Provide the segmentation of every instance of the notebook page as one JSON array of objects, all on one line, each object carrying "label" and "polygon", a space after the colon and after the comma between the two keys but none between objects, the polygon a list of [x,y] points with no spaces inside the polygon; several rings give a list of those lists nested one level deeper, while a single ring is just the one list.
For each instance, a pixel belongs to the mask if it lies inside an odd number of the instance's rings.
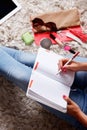
[{"label": "notebook page", "polygon": [[[65,109],[67,107],[67,103],[66,102],[63,98],[63,95],[69,96],[70,88],[63,84],[59,82],[52,80],[54,79],[49,78],[42,74],[37,72],[36,72],[32,73],[32,74],[28,88],[27,95],[28,96],[29,96],[29,92],[32,91],[34,93],[36,93],[36,95],[40,95],[40,97],[44,97],[40,100],[40,103],[43,98],[44,98],[48,100],[54,104],[60,106]],[[31,81],[33,81],[32,83],[31,85]],[[36,96],[35,98],[37,98]],[[35,94],[34,95],[35,97]]]},{"label": "notebook page", "polygon": [[58,61],[62,58],[64,57],[62,56],[57,54],[51,51],[46,50],[42,48],[40,48],[38,52],[38,53],[35,64],[34,69],[36,65],[37,67],[37,62],[38,64],[37,71],[43,74],[44,74],[49,77],[66,85],[67,86],[71,86],[73,82],[74,78],[74,72],[70,71],[67,71],[67,73],[61,73],[57,75],[58,69]]}]

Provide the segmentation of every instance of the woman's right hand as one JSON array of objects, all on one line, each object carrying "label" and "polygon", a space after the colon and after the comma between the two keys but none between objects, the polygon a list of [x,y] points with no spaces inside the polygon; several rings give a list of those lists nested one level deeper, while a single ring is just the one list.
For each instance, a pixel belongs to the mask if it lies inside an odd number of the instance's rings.
[{"label": "woman's right hand", "polygon": [[[67,65],[64,64],[70,59],[63,58],[65,59],[63,59],[59,60],[58,67],[60,69],[63,71],[69,70],[74,71],[74,72],[79,71],[84,69],[84,65],[86,64],[87,64],[87,63],[79,63],[81,62],[72,61]],[[87,65],[86,65],[86,69],[87,69]],[[64,65],[65,65],[65,66],[64,67]]]}]

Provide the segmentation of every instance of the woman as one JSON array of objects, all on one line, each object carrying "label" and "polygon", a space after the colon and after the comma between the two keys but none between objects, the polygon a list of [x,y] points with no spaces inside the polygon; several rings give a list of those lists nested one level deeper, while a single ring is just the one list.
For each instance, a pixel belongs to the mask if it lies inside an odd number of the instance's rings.
[{"label": "woman", "polygon": [[[72,61],[70,64],[63,67],[63,66],[67,61],[69,59],[64,59],[60,60],[59,65],[60,68],[67,73],[68,68],[69,69],[76,72],[75,74],[75,78],[72,86],[70,87],[72,88],[70,94],[70,98],[66,97],[66,95],[63,96],[64,100],[67,102],[67,113],[62,113],[54,109],[43,105],[44,107],[50,111],[55,114],[59,117],[67,121],[76,127],[82,130],[82,129],[85,130],[87,129],[87,91],[86,93],[87,85],[87,59],[85,58],[78,57],[77,60],[78,61]],[[26,53],[22,51],[6,47],[1,46],[0,49],[0,75],[2,75],[6,77],[7,79],[11,81],[16,85],[22,89],[26,92],[29,81],[34,63],[36,58],[36,54],[28,53]],[[83,62],[78,62],[81,61]]]}]

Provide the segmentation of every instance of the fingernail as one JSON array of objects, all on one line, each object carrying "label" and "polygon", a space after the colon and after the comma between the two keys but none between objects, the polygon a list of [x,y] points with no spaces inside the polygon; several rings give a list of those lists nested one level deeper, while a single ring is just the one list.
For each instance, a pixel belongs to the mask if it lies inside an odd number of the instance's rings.
[{"label": "fingernail", "polygon": [[66,72],[67,70],[64,66],[62,69],[63,72]]},{"label": "fingernail", "polygon": [[67,96],[65,95],[63,95],[64,100]]}]

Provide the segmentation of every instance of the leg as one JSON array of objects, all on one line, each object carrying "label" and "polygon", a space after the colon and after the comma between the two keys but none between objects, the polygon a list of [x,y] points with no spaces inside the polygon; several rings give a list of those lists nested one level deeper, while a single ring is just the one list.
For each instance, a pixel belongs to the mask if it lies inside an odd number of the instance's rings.
[{"label": "leg", "polygon": [[87,89],[87,71],[79,71],[75,73],[75,79],[72,86],[72,90],[74,88],[78,88],[82,90],[83,90]]},{"label": "leg", "polygon": [[10,48],[4,46],[0,46],[1,49],[7,53],[12,57],[21,63],[22,63],[30,67],[30,66],[33,67],[36,57],[36,54],[33,54],[29,52],[30,53],[27,53],[23,51]]},{"label": "leg", "polygon": [[32,70],[32,68],[25,65],[17,61],[7,53],[0,48],[0,74],[4,76],[9,80],[13,82],[13,83],[17,85],[25,91],[26,91],[30,77]]}]

